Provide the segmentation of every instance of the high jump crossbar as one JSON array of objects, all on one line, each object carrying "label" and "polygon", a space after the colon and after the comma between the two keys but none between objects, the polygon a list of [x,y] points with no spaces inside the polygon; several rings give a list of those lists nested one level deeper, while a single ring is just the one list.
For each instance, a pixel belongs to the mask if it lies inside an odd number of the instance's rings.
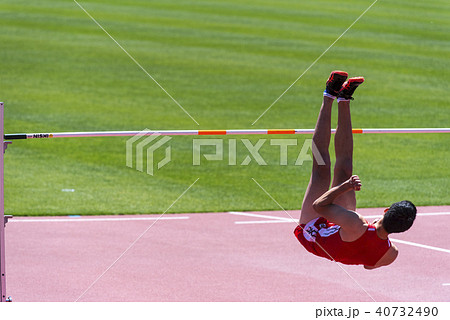
[{"label": "high jump crossbar", "polygon": [[[7,219],[12,217],[4,215],[4,153],[8,144],[12,142],[4,140],[16,140],[50,138],[89,137],[109,137],[130,136],[141,135],[139,136],[162,135],[172,136],[201,135],[255,135],[278,134],[313,134],[315,129],[243,129],[221,130],[154,130],[132,131],[107,131],[85,132],[36,133],[4,134],[4,105],[0,101],[0,128],[1,144],[3,147],[0,158],[0,272],[0,302],[11,301],[11,298],[6,295],[5,241],[5,228]],[[379,129],[353,129],[353,134],[398,133],[450,133],[450,128],[383,128]],[[332,133],[337,132],[333,128]]]},{"label": "high jump crossbar", "polygon": [[[132,131],[104,131],[82,132],[69,132],[47,133],[30,133],[4,134],[4,140],[40,139],[43,138],[59,138],[82,137],[108,137],[131,136],[139,135],[142,136],[156,135],[175,136],[200,135],[255,135],[278,134],[314,134],[314,129],[232,129],[230,130],[154,130]],[[370,129],[354,129],[351,131],[355,134],[398,133],[450,133],[450,128],[382,128],[376,129],[372,128]],[[332,129],[331,132],[335,133],[336,129]]]}]

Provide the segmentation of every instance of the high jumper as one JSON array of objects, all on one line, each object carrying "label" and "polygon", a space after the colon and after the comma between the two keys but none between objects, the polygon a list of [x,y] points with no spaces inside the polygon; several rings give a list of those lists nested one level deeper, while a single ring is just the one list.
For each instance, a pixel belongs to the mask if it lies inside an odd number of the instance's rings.
[{"label": "high jumper", "polygon": [[[393,204],[386,210],[383,217],[370,223],[361,215],[356,212],[356,202],[355,191],[361,190],[361,182],[359,177],[353,174],[353,138],[350,108],[350,101],[356,88],[364,82],[364,77],[359,77],[347,79],[349,73],[342,71],[333,71],[327,81],[322,104],[313,136],[313,143],[323,159],[318,159],[314,156],[311,177],[303,201],[299,223],[293,233],[308,252],[343,264],[362,265],[367,269],[372,269],[391,264],[398,257],[398,250],[395,245],[391,243],[388,236],[392,233],[404,232],[411,227],[416,216],[416,207],[409,201],[405,200]],[[338,122],[335,135],[335,149],[336,159],[332,184],[330,190],[331,174],[331,167],[329,149],[331,134],[331,116],[332,104],[337,97],[338,103]]]}]

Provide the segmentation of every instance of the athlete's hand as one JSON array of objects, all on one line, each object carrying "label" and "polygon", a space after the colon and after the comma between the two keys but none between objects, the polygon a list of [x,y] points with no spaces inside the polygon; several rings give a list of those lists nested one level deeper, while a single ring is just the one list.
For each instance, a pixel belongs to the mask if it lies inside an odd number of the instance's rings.
[{"label": "athlete's hand", "polygon": [[359,191],[361,188],[361,182],[360,178],[356,175],[352,175],[348,181],[347,181],[350,187],[351,188],[356,191]]}]

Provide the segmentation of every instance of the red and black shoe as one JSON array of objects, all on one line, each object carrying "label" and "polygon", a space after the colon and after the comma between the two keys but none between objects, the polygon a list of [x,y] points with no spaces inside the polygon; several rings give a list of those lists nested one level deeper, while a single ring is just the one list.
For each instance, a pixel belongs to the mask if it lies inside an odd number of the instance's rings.
[{"label": "red and black shoe", "polygon": [[346,101],[353,100],[352,96],[357,87],[364,82],[365,79],[362,77],[355,77],[347,80],[342,86],[342,87],[339,92],[338,97],[338,101]]},{"label": "red and black shoe", "polygon": [[343,71],[332,71],[326,83],[326,88],[324,92],[324,96],[326,96],[334,99],[334,98],[338,97],[340,91],[342,87],[348,76],[348,73]]}]

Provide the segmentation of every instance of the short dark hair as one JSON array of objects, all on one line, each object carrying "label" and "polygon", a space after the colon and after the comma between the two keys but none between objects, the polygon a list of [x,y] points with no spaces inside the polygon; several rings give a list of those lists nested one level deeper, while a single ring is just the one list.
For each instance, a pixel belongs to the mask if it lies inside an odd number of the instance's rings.
[{"label": "short dark hair", "polygon": [[391,205],[384,215],[382,222],[383,228],[389,233],[398,233],[406,231],[411,227],[415,219],[417,211],[415,205],[411,202],[407,200],[397,202]]}]

